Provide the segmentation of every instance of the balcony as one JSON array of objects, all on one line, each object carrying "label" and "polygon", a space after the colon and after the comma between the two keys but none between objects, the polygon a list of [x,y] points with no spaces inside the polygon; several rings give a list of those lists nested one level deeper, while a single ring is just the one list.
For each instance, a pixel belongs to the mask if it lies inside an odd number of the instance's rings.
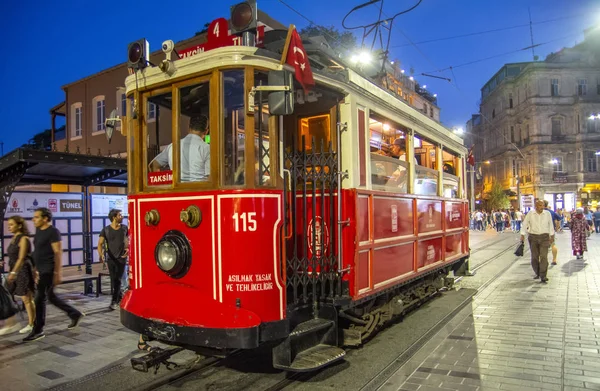
[{"label": "balcony", "polygon": [[578,182],[582,182],[586,184],[591,183],[600,183],[600,172],[580,172],[578,173],[577,174],[577,180]]}]

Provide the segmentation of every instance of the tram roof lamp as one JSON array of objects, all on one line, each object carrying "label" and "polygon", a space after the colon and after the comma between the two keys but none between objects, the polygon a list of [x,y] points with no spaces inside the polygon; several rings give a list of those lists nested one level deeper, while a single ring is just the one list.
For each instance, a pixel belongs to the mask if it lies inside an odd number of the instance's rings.
[{"label": "tram roof lamp", "polygon": [[257,8],[255,0],[247,0],[231,7],[230,12],[230,26],[232,34],[240,33],[248,30],[257,28]]},{"label": "tram roof lamp", "polygon": [[146,39],[143,38],[133,42],[128,45],[128,67],[133,68],[137,70],[145,68],[149,63],[149,54],[150,50],[149,43]]}]

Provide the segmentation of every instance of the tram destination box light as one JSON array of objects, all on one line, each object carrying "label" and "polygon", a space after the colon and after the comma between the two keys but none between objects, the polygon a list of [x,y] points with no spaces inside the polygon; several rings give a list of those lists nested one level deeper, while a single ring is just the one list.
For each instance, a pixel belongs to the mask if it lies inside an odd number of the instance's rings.
[{"label": "tram destination box light", "polygon": [[257,5],[255,0],[247,0],[231,7],[230,12],[230,24],[231,34],[236,34],[245,32],[251,30],[255,30],[257,27]]},{"label": "tram destination box light", "polygon": [[145,68],[150,62],[149,60],[150,50],[149,42],[143,38],[133,42],[128,45],[128,67],[133,69],[138,70]]}]

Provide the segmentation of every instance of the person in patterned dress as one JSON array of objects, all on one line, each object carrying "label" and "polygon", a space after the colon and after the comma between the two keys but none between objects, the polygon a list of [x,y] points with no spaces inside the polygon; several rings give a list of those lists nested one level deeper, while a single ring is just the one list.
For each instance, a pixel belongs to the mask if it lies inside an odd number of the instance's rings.
[{"label": "person in patterned dress", "polygon": [[587,232],[590,228],[587,222],[585,217],[583,208],[577,208],[575,213],[572,217],[570,224],[571,236],[571,241],[573,253],[578,259],[583,259],[583,252],[587,251]]}]

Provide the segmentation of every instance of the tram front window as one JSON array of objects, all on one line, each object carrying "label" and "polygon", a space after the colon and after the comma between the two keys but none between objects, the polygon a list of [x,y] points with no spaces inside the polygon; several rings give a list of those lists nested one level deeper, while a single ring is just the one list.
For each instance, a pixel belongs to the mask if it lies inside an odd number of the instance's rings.
[{"label": "tram front window", "polygon": [[169,159],[172,140],[172,92],[162,93],[158,91],[144,99],[145,105],[144,117],[148,170],[147,185],[152,186],[166,185],[172,183],[172,164]]},{"label": "tram front window", "polygon": [[222,115],[223,137],[223,158],[224,162],[223,177],[223,185],[244,185],[246,182],[244,173],[245,167],[245,141],[247,136],[245,126],[244,80],[244,70],[229,70],[221,72],[222,78],[223,110]]},{"label": "tram front window", "polygon": [[[208,181],[210,174],[210,147],[208,143],[209,135],[209,82],[204,82],[182,87],[179,92],[180,100],[174,104],[179,105],[179,115],[177,123],[173,124],[171,112],[173,103],[171,93],[153,96],[147,99],[150,103],[147,116],[147,140],[149,153],[148,176],[148,185],[152,186],[169,185],[173,183],[173,172],[179,172],[177,182],[193,182]],[[176,137],[179,141],[179,148],[180,152],[177,158],[174,153],[172,138],[172,128],[177,127]],[[153,142],[155,138],[159,140],[157,148]],[[173,169],[178,161],[178,170]]]},{"label": "tram front window", "polygon": [[180,182],[195,182],[208,181],[210,176],[211,166],[210,132],[209,101],[209,91],[210,87],[209,82],[203,82],[183,87],[180,89],[178,130],[179,130],[180,145],[179,178]]}]

